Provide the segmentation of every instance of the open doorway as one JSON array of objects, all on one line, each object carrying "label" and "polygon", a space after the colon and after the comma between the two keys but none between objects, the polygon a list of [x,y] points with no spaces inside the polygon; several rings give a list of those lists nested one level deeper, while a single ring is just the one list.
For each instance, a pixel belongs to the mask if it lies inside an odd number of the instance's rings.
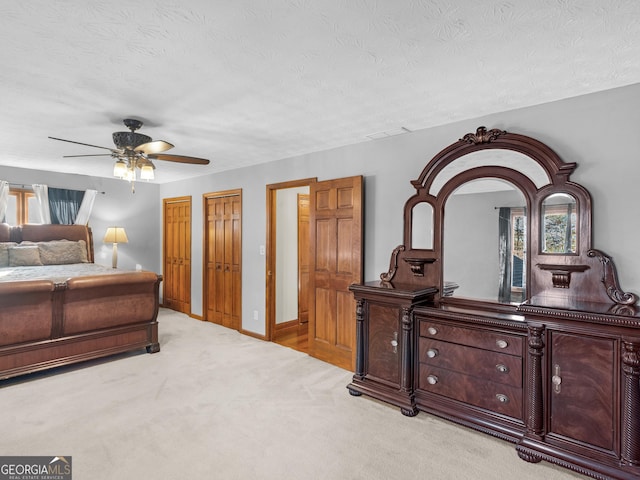
[{"label": "open doorway", "polygon": [[[355,176],[318,182],[315,178],[267,186],[267,218],[266,339],[299,349],[316,358],[352,371],[355,367],[356,321],[356,304],[349,287],[352,283],[361,283],[363,276],[363,218],[362,214],[363,188],[363,176]],[[279,224],[294,232],[287,246],[278,232]],[[308,221],[302,214],[306,188],[300,187],[308,187]],[[298,304],[296,308],[285,307],[285,296]],[[307,276],[303,267],[305,260],[308,264]],[[305,322],[305,304],[308,312],[308,322]],[[288,199],[288,207],[279,205]],[[290,218],[286,222],[278,216]]]},{"label": "open doorway", "polygon": [[267,338],[272,341],[303,352],[308,353],[309,257],[309,187],[316,179],[303,179],[296,181],[267,185],[267,289],[266,322]]}]

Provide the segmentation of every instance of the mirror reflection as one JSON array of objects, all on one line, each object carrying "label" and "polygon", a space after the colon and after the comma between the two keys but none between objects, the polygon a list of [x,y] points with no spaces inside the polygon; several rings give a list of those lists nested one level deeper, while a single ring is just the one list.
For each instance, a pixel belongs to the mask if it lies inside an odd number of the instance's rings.
[{"label": "mirror reflection", "polygon": [[564,193],[557,193],[546,197],[542,203],[541,216],[542,214],[541,223],[543,225],[541,243],[543,253],[558,254],[577,253],[577,211],[575,198],[571,195]]},{"label": "mirror reflection", "polygon": [[431,204],[424,202],[413,205],[412,212],[411,249],[433,249],[433,223],[434,219],[433,212],[433,208]]},{"label": "mirror reflection", "polygon": [[471,152],[456,159],[439,172],[432,184],[429,193],[436,196],[444,184],[459,174],[474,168],[486,166],[490,165],[498,167],[504,167],[512,169],[522,173],[530,179],[539,188],[549,184],[550,180],[548,173],[532,158],[524,154],[510,150],[500,149],[489,149]]},{"label": "mirror reflection", "polygon": [[522,192],[511,183],[498,179],[486,179],[482,178],[465,183],[449,196],[444,209],[443,254],[444,282],[450,281],[459,284],[454,296],[469,297],[502,303],[521,303],[526,297],[526,249],[527,241],[526,200]]}]

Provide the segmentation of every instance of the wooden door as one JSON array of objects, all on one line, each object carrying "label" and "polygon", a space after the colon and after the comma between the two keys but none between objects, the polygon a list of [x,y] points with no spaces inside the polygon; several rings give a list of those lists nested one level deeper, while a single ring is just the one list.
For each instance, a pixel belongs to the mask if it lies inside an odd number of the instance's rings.
[{"label": "wooden door", "polygon": [[239,330],[241,326],[241,210],[242,206],[240,190],[231,191],[208,194],[204,196],[205,226],[205,291],[203,296],[205,303],[205,320],[234,329]]},{"label": "wooden door", "polygon": [[361,283],[363,275],[362,258],[362,176],[346,178],[314,183],[310,189],[310,286],[311,294],[309,298],[309,354],[315,357],[351,371],[355,370],[355,300],[348,288],[351,283]]},{"label": "wooden door", "polygon": [[163,306],[178,311],[189,314],[191,313],[191,203],[191,197],[165,198],[163,203]]},{"label": "wooden door", "polygon": [[309,238],[309,194],[298,194],[297,198],[298,208],[298,284],[298,323],[303,324],[307,323],[309,318],[309,255],[310,251]]}]

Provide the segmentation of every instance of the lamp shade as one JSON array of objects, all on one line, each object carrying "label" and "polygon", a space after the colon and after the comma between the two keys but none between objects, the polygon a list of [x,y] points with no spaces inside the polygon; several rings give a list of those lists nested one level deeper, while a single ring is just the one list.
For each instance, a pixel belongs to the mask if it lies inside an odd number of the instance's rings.
[{"label": "lamp shade", "polygon": [[128,243],[128,239],[124,227],[108,227],[108,228],[103,240],[106,243]]},{"label": "lamp shade", "polygon": [[149,181],[154,179],[154,174],[153,167],[150,165],[143,165],[141,168],[140,177],[142,180],[146,180]]},{"label": "lamp shade", "polygon": [[114,165],[114,173],[113,171],[114,176],[119,178],[123,178],[126,176],[127,172],[127,167],[126,163],[122,160],[118,160]]}]

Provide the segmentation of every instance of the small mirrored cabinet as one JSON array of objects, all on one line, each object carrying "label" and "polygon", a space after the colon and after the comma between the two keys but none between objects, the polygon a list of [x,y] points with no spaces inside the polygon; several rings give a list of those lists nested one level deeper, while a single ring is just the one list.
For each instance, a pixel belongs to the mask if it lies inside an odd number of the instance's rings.
[{"label": "small mirrored cabinet", "polygon": [[357,302],[357,367],[348,389],[353,396],[367,395],[397,406],[408,417],[425,411],[515,444],[518,456],[529,462],[547,461],[595,478],[640,479],[640,311],[636,294],[621,290],[612,258],[591,246],[591,196],[585,188],[569,180],[577,165],[563,161],[551,148],[532,137],[481,127],[446,147],[427,164],[413,184],[416,193],[405,202],[403,242],[391,251],[388,271],[380,274],[380,280],[350,286]]}]

